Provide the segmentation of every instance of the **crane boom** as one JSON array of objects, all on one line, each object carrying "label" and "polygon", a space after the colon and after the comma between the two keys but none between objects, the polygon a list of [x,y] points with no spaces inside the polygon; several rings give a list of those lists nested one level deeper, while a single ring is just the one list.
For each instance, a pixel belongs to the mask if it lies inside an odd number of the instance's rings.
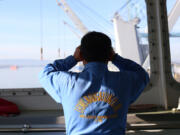
[{"label": "crane boom", "polygon": [[63,21],[64,25],[66,25],[77,37],[78,38],[80,39],[81,37],[73,28],[72,26],[65,21]]},{"label": "crane boom", "polygon": [[169,27],[169,31],[170,31],[174,28],[173,27],[178,19],[180,15],[180,0],[177,0],[169,15],[168,18],[168,20],[169,24],[168,22]]},{"label": "crane boom", "polygon": [[61,0],[61,2],[60,2],[57,0],[56,1],[59,7],[60,6],[64,11],[70,18],[73,22],[83,35],[87,33],[88,31],[88,30],[84,25],[80,19],[78,17],[68,5],[65,0]]}]

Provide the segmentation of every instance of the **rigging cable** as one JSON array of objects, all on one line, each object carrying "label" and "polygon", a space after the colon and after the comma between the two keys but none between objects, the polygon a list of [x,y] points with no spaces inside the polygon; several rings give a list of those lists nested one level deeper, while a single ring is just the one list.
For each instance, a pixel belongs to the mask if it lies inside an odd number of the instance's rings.
[{"label": "rigging cable", "polygon": [[[85,14],[87,15],[83,17],[88,19],[86,20],[90,20],[87,22],[92,22],[93,19],[93,22],[96,22],[96,24],[94,23],[90,23],[91,27],[93,24],[93,28],[94,27],[97,29],[102,29],[102,31],[105,31],[107,33],[107,31],[110,31],[100,23],[98,22],[100,21],[96,21],[98,20],[92,17],[88,14]],[[78,6],[78,8],[76,8],[77,13],[78,11],[79,16],[82,16],[82,12],[83,13],[86,11],[88,11],[88,10],[85,10],[84,12],[84,10],[82,11],[81,12],[82,8],[83,7],[87,9],[84,5],[81,4],[81,6],[79,5],[76,4],[78,3],[74,3],[72,4]],[[108,32],[111,36],[113,34],[110,32]],[[94,15],[91,10],[89,10],[92,14]]]},{"label": "rigging cable", "polygon": [[[102,20],[107,24],[108,24],[108,27],[113,27],[112,26],[112,23],[111,23],[97,12],[91,8],[89,7],[81,1],[79,1],[79,5],[80,3],[82,8],[83,7],[90,11],[92,14],[98,16],[96,17]],[[107,28],[107,27],[105,27],[100,23],[98,22],[100,21],[97,21],[99,25],[105,29],[106,29],[106,32],[107,30],[110,35],[113,35],[111,31],[108,29]]]},{"label": "rigging cable", "polygon": [[60,41],[61,43],[60,36],[61,38],[60,33],[60,27],[59,29],[60,23],[60,12],[57,10],[59,9],[57,5],[56,7],[57,13],[57,48],[58,50],[57,51],[58,55],[57,55],[59,59],[61,56],[61,44]]},{"label": "rigging cable", "polygon": [[42,0],[40,0],[40,60],[43,60],[43,19],[42,6]]},{"label": "rigging cable", "polygon": [[[91,27],[92,26],[97,29],[98,28],[97,23],[95,26],[95,23],[91,23],[93,19],[93,22],[96,22],[96,20],[90,16],[88,15],[90,14],[85,14],[87,15],[82,17],[82,13],[86,12],[84,11],[82,11],[81,7],[78,5],[77,4],[76,2],[75,4],[72,5],[75,5],[76,4],[76,11],[78,15],[78,16],[84,18],[82,20],[86,20],[83,22],[87,22],[86,25],[88,24],[89,26],[89,23]],[[78,6],[78,9],[77,7]],[[85,18],[86,18],[87,19],[85,19]]]},{"label": "rigging cable", "polygon": [[111,23],[97,12],[91,8],[89,7],[80,0],[79,1],[79,3],[87,9],[92,12],[96,15],[103,20],[105,20],[103,21],[107,23],[107,24],[112,26],[112,23]]},{"label": "rigging cable", "polygon": [[[64,46],[68,46],[66,40],[67,39],[66,32],[66,27],[64,23],[63,24],[63,40]],[[63,55],[64,59],[66,56],[66,52],[65,54],[66,51],[64,49],[64,57]],[[64,17],[63,16],[63,18],[64,18]]]},{"label": "rigging cable", "polygon": [[117,12],[122,11],[126,6],[127,8],[127,6],[131,1],[132,0],[127,0],[129,1],[125,1],[127,2],[117,10]]}]

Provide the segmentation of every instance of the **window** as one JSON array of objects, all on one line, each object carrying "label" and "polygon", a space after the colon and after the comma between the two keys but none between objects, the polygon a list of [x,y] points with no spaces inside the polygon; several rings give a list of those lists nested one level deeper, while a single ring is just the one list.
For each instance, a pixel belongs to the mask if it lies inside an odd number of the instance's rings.
[{"label": "window", "polygon": [[[170,46],[171,58],[171,62],[172,72],[174,79],[178,82],[180,82],[180,56],[179,58],[180,54],[180,16],[179,18],[180,14],[179,15],[180,2],[178,1],[174,1],[172,2],[173,6],[172,5],[171,10],[169,12],[169,24],[170,28],[169,26],[170,38]],[[170,0],[167,2],[171,3]],[[172,11],[174,10],[174,12],[170,12]]]},{"label": "window", "polygon": [[[54,59],[63,58],[74,53],[75,48],[80,44],[80,37],[85,33],[81,33],[74,23],[76,20],[69,18],[68,14],[54,2],[40,0],[24,1],[18,0],[16,1],[0,1],[1,8],[0,9],[0,30],[0,71],[2,78],[0,82],[0,88],[34,88],[41,87],[38,80],[38,74],[43,67],[48,63],[52,62]],[[125,1],[119,4],[117,0],[114,3],[110,2],[99,1],[97,5],[97,1],[90,1],[84,2],[80,0],[76,2],[72,0],[68,4],[84,25],[90,31],[94,30],[103,32],[110,36],[113,46],[117,52],[122,51],[122,56],[132,59],[144,66],[149,71],[148,53],[147,30],[145,3],[143,0],[139,1],[130,1],[132,2]],[[128,26],[126,25],[129,31],[122,31],[127,36],[119,36],[123,33],[114,34],[116,30],[114,30],[114,22],[110,21],[115,19],[114,12],[118,13],[127,24],[132,23]],[[131,36],[132,40],[127,47],[132,49],[120,49],[116,46],[127,46],[123,43],[116,45],[116,40],[129,38],[128,32],[132,32]],[[111,63],[110,65],[110,70],[117,70]],[[123,25],[118,23],[117,27],[121,29]],[[76,70],[79,68],[73,68]]]},{"label": "window", "polygon": [[[22,1],[23,0],[11,1],[6,0],[4,1],[0,1],[0,30],[0,72],[1,76],[0,83],[0,89],[13,88],[34,88],[41,87],[38,80],[38,74],[43,67],[47,64],[58,58],[63,58],[71,53],[71,47],[74,48],[77,44],[77,39],[64,25],[61,16],[65,19],[67,18],[61,10],[57,5],[56,2],[40,0]],[[72,40],[73,42],[69,44]]]}]

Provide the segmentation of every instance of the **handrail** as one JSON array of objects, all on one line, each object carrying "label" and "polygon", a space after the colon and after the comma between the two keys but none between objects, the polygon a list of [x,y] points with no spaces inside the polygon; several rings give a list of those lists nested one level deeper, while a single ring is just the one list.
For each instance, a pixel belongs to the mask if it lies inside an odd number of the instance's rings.
[{"label": "handrail", "polygon": [[[162,122],[157,124],[155,123],[149,123],[133,124],[128,124],[127,126],[127,130],[144,130],[161,129],[180,129],[180,122]],[[28,127],[24,127],[22,128],[0,128],[0,132],[64,132],[66,131],[65,128],[61,127],[54,127],[56,128],[51,127],[45,128],[47,127],[43,128],[34,128]]]},{"label": "handrail", "polygon": [[61,132],[65,132],[65,128],[0,128],[0,132],[58,132],[56,131]]}]

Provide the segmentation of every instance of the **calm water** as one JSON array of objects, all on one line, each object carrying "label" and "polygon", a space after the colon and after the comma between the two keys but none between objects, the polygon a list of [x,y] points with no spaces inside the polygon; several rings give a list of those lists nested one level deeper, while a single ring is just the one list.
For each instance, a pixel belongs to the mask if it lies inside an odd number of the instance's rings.
[{"label": "calm water", "polygon": [[23,67],[25,68],[20,68],[16,70],[11,70],[10,68],[6,68],[0,69],[0,77],[1,75],[0,82],[0,88],[34,88],[41,87],[40,82],[39,84],[38,76],[39,72],[44,68],[42,67]]}]

